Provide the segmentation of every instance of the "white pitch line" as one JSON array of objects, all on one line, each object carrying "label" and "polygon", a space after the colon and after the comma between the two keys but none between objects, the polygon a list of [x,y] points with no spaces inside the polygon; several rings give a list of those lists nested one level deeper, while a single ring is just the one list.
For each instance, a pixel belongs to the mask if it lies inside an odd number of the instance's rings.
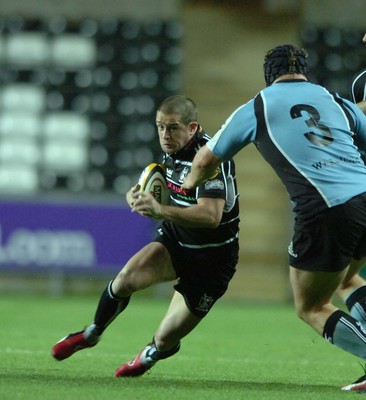
[{"label": "white pitch line", "polygon": [[[263,358],[250,358],[246,357],[242,358],[237,358],[229,357],[227,358],[219,357],[214,359],[215,362],[225,364],[225,363],[258,364],[263,364]],[[50,355],[50,352],[41,350],[36,351],[28,349],[5,347],[7,348],[1,349],[0,347],[0,353],[13,354],[20,354],[32,356],[37,355]],[[283,365],[283,364],[296,366],[314,364],[314,360],[302,359],[301,360],[297,359],[291,360],[283,360],[279,359],[274,362],[272,360],[271,364]],[[88,352],[83,352],[83,356],[90,357],[110,357],[116,356],[114,352],[100,352],[96,353],[87,351]],[[180,354],[176,359],[176,362],[189,362],[197,360],[201,360],[201,356],[185,356]],[[342,361],[333,362],[333,365],[344,366],[350,365],[349,363]],[[122,353],[117,357],[122,359],[126,359],[132,358],[131,354],[127,355]],[[316,363],[320,364],[320,361]]]}]

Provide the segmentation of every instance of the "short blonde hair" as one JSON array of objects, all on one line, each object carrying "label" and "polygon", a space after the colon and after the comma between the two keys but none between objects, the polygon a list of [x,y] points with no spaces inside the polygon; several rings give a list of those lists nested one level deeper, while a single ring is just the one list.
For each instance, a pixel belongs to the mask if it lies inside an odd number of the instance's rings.
[{"label": "short blonde hair", "polygon": [[181,95],[175,95],[167,98],[161,103],[157,110],[167,115],[176,114],[180,116],[181,120],[184,125],[188,125],[192,122],[197,122],[197,107],[195,103],[189,98],[185,96]]}]

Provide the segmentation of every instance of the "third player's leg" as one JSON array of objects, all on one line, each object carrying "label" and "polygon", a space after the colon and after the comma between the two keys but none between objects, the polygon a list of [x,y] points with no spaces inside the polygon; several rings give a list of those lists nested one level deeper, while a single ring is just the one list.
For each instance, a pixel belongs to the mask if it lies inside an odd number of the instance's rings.
[{"label": "third player's leg", "polygon": [[362,258],[364,259],[358,260],[352,259],[350,266],[344,279],[340,285],[337,292],[340,297],[344,302],[348,296],[355,290],[360,287],[366,285],[366,281],[360,276],[359,271],[361,267],[365,264],[366,258]]},{"label": "third player's leg", "polygon": [[338,272],[319,272],[302,270],[290,267],[290,280],[294,295],[295,306],[298,316],[315,329],[322,336],[325,323],[331,314],[333,314],[337,309],[331,302],[332,297],[345,277],[347,272],[347,268]]}]

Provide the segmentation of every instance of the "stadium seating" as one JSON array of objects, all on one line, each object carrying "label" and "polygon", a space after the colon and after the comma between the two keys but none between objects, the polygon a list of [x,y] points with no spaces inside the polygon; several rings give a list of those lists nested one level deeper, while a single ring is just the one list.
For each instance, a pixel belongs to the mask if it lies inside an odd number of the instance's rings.
[{"label": "stadium seating", "polygon": [[[160,148],[156,136],[154,122],[156,106],[162,99],[179,91],[182,85],[180,68],[183,60],[181,41],[183,34],[181,25],[177,21],[149,20],[87,19],[76,21],[58,15],[49,20],[35,19],[26,19],[20,16],[2,17],[0,30],[0,140],[3,148],[0,152],[0,193],[13,193],[30,194],[61,190],[84,193],[95,192],[124,194],[136,180],[146,163],[160,159]],[[18,172],[20,179],[13,179]]]},{"label": "stadium seating", "polygon": [[364,30],[353,28],[327,27],[318,27],[312,25],[308,26],[303,26],[300,31],[300,39],[302,44],[308,51],[311,80],[323,85],[347,98],[350,98],[350,86],[353,75],[366,65],[366,55],[362,40],[364,34]]}]

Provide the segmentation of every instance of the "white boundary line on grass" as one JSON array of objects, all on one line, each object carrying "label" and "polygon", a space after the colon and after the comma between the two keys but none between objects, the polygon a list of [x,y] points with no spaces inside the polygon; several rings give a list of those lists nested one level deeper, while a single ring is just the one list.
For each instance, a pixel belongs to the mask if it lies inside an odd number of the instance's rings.
[{"label": "white boundary line on grass", "polygon": [[[215,362],[224,364],[228,363],[232,364],[233,362],[237,363],[252,364],[262,364],[264,359],[260,358],[250,358],[246,357],[240,358],[239,357],[233,358],[232,357],[228,358],[219,357],[215,358]],[[13,354],[20,354],[33,356],[34,355],[50,355],[50,352],[46,351],[36,351],[28,349],[13,348],[7,347],[3,349],[0,348],[0,353]],[[296,366],[314,364],[314,360],[303,359],[301,360],[286,360],[286,365],[292,365]],[[115,353],[98,352],[97,354],[92,352],[83,352],[83,356],[92,357],[110,357],[111,355],[115,355]],[[195,357],[180,355],[174,360],[177,362],[190,362],[201,358],[200,356]],[[349,365],[346,361],[337,361],[332,365],[345,366]],[[128,359],[134,356],[124,354],[120,354],[119,358]],[[284,365],[284,360],[279,360],[275,363],[279,365]],[[273,365],[273,362],[270,363]]]}]

